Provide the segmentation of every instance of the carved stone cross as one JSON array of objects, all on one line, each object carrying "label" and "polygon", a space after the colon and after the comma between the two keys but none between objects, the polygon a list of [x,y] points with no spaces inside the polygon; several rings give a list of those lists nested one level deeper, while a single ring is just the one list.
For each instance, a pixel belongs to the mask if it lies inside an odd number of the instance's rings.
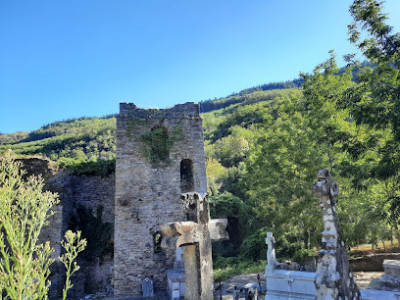
[{"label": "carved stone cross", "polygon": [[185,280],[186,284],[185,299],[190,300],[213,300],[213,277],[212,256],[211,241],[219,241],[229,239],[226,229],[227,223],[227,219],[220,219],[210,220],[208,198],[207,194],[202,196],[198,193],[187,193],[182,196],[192,198],[196,204],[195,213],[192,214],[192,219],[198,219],[195,221],[173,222],[161,226],[161,233],[168,236],[178,236],[176,247],[184,247]]}]

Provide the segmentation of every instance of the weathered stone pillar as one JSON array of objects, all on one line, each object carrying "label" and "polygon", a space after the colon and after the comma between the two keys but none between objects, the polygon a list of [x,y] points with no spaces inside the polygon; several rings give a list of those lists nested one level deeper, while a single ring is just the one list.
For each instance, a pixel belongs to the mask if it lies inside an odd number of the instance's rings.
[{"label": "weathered stone pillar", "polygon": [[177,247],[184,246],[185,281],[186,283],[185,300],[213,300],[213,274],[212,255],[211,240],[218,241],[228,239],[228,234],[226,230],[227,223],[227,219],[220,219],[210,220],[208,198],[207,194],[200,195],[199,193],[186,193],[187,197],[193,198],[196,204],[197,222],[192,221],[178,222],[172,222],[161,226],[161,231],[163,235],[170,236],[178,236]]},{"label": "weathered stone pillar", "polygon": [[317,299],[361,299],[360,293],[356,284],[355,279],[349,267],[348,257],[344,243],[341,239],[339,234],[337,216],[334,196],[338,195],[338,187],[336,183],[332,183],[329,170],[320,170],[317,176],[318,180],[314,184],[312,189],[315,196],[319,198],[323,216],[324,231],[322,233],[322,249],[319,253],[319,258],[317,268],[316,284],[317,294]]}]

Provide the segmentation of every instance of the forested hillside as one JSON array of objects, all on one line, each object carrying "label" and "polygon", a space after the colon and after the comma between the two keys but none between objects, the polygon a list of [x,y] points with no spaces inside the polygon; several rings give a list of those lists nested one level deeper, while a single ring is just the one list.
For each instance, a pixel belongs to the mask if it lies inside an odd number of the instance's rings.
[{"label": "forested hillside", "polygon": [[8,149],[12,149],[16,154],[23,155],[43,155],[58,163],[63,168],[68,168],[80,173],[98,174],[105,175],[113,171],[115,162],[115,128],[116,124],[114,116],[107,116],[102,118],[81,118],[48,124],[37,130],[27,133],[6,134],[0,135],[0,153],[4,152]]},{"label": "forested hillside", "polygon": [[[312,75],[303,74],[300,80],[288,84],[286,89],[268,89],[268,85],[252,88],[222,99],[202,102],[207,172],[212,214],[217,217],[227,217],[241,233],[230,241],[214,246],[219,257],[232,257],[258,260],[265,257],[264,237],[267,231],[273,231],[277,239],[277,256],[289,257],[301,263],[318,249],[322,224],[318,200],[312,196],[311,186],[319,169],[329,168],[340,188],[337,207],[342,236],[349,247],[364,243],[376,244],[379,240],[400,239],[399,225],[400,209],[400,57],[400,36],[392,33],[375,1],[355,1],[350,10],[355,22],[350,27],[350,39],[369,60],[369,64],[358,64],[350,54],[347,58],[350,65],[341,70],[337,67],[335,56],[331,51],[331,58],[316,67]],[[34,132],[0,136],[0,153],[10,148],[20,155],[41,154],[76,172],[106,175],[113,171],[115,154],[115,117],[85,118],[50,124]],[[362,40],[358,30],[359,25],[369,31],[369,40]],[[224,258],[218,258],[216,263],[223,264]]]}]

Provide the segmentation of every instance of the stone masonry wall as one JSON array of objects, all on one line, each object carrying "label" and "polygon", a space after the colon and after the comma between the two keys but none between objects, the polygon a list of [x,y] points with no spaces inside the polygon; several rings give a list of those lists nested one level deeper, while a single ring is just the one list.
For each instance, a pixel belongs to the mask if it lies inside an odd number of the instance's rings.
[{"label": "stone masonry wall", "polygon": [[[155,248],[154,235],[160,231],[160,225],[172,222],[185,220],[184,203],[180,196],[181,192],[181,161],[187,159],[192,161],[194,190],[202,194],[207,191],[202,123],[199,113],[199,104],[188,103],[163,110],[146,110],[137,108],[134,104],[120,103],[120,115],[117,118],[117,154],[116,177],[115,212],[114,276],[114,295],[140,295],[142,282],[147,277],[154,281],[155,292],[167,289],[166,270],[173,267],[175,252],[175,246],[172,242],[169,248],[165,248],[159,253]],[[150,132],[154,128],[165,128],[170,138],[179,135],[173,142],[167,161],[156,166],[150,162],[148,157],[145,153],[146,149],[142,136]]]},{"label": "stone masonry wall", "polygon": [[[48,180],[53,191],[58,189],[63,211],[58,213],[53,217],[61,224],[54,228],[54,224],[51,220],[50,226],[44,228],[44,233],[50,230],[59,232],[60,238],[62,238],[66,230],[72,225],[79,204],[90,210],[91,208],[93,214],[96,215],[96,211],[99,206],[103,207],[102,222],[108,222],[114,225],[114,205],[115,183],[115,175],[105,177],[95,176],[76,175],[68,172],[63,172]],[[81,268],[72,279],[74,285],[73,289],[69,292],[70,297],[81,297],[86,294],[100,291],[104,291],[111,288],[111,280],[112,276],[109,266],[113,264],[112,257],[108,256],[94,262],[85,261],[81,257],[78,262]],[[52,293],[55,300],[59,294],[59,290]],[[57,270],[63,272],[63,267]]]}]

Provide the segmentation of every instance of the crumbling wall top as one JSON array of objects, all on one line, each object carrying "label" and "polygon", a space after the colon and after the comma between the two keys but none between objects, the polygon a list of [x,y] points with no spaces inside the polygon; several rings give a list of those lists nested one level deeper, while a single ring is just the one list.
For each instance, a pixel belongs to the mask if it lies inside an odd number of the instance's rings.
[{"label": "crumbling wall top", "polygon": [[26,157],[17,157],[15,160],[22,163],[22,167],[26,173],[25,177],[26,176],[36,175],[40,175],[45,178],[49,176],[57,174],[58,168],[53,161],[45,157],[35,156],[30,156]]},{"label": "crumbling wall top", "polygon": [[182,104],[178,104],[172,107],[173,108],[159,109],[155,108],[151,109],[143,109],[138,107],[133,103],[120,103],[120,113],[118,117],[123,118],[129,118],[136,117],[134,118],[153,119],[182,119],[187,118],[192,119],[196,119],[200,118],[200,108],[199,103],[189,102]]}]

